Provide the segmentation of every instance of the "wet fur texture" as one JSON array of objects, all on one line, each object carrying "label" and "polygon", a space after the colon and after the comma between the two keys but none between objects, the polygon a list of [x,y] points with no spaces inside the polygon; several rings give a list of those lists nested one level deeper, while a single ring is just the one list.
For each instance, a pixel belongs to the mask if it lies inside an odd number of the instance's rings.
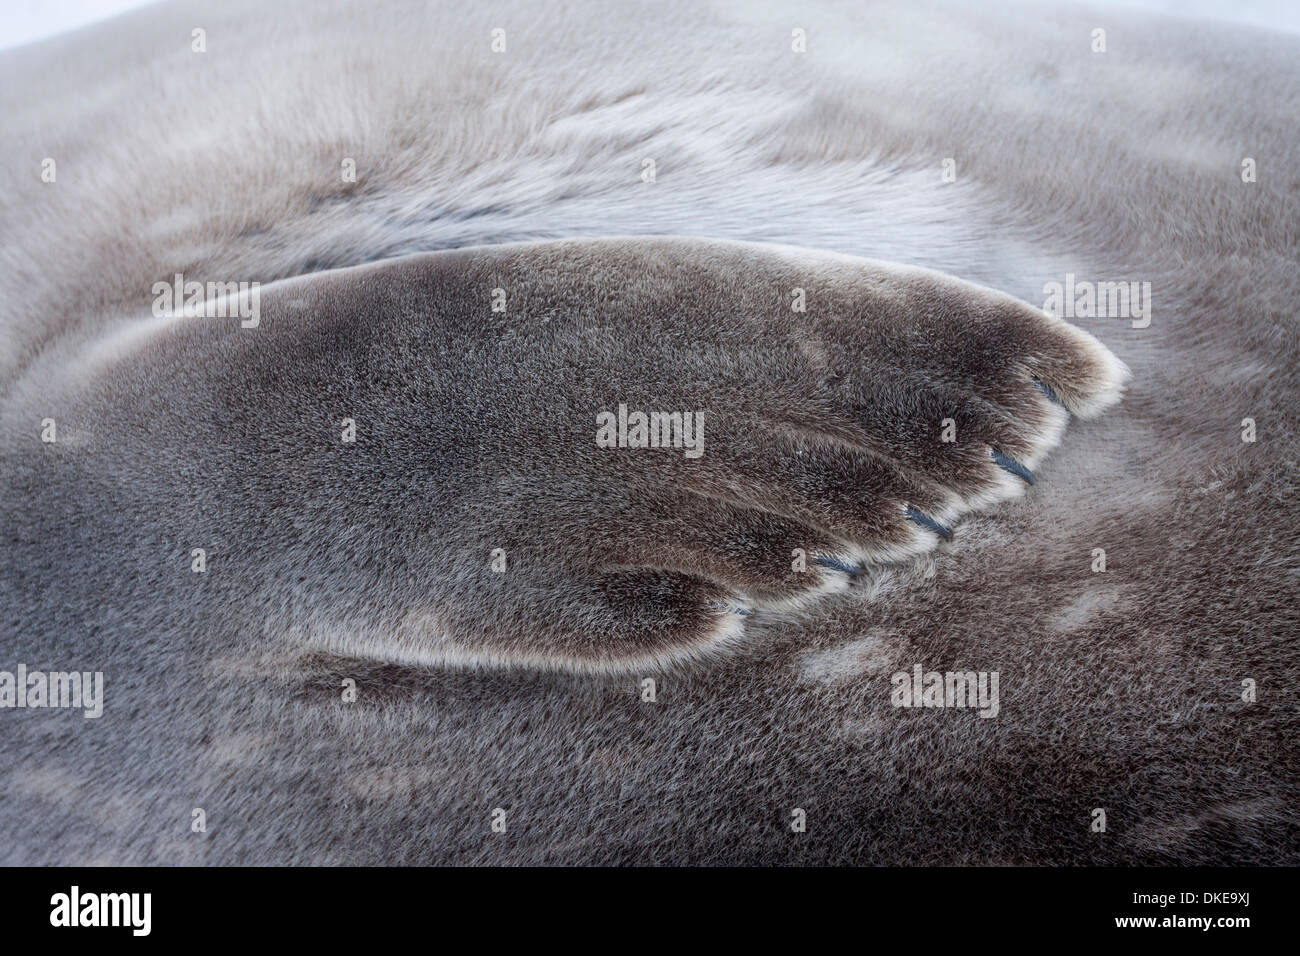
[{"label": "wet fur texture", "polygon": [[[1107,13],[1108,53],[1087,50],[1096,13],[838,5],[730,9],[375,8],[365,14],[171,4],[1,57],[3,369],[3,662],[105,671],[105,715],[5,710],[0,815],[4,863],[387,863],[1296,863],[1296,670],[1296,39]],[[707,410],[706,455],[597,453],[593,413],[618,404]],[[173,275],[263,282],[263,327],[150,319],[150,287]],[[1066,271],[1091,279],[1149,279],[1156,293],[1152,326],[1082,318],[1086,336],[1032,308]],[[891,708],[890,674],[923,668],[1001,672],[1001,714]],[[787,543],[806,539],[859,571],[790,580]],[[1031,489],[983,456],[994,441],[1035,470]],[[954,528],[949,543],[899,513],[916,501]],[[506,547],[513,570],[484,581],[488,549]],[[934,444],[945,409],[958,419],[958,448]],[[1069,429],[1035,377],[1079,414]],[[809,53],[788,52],[791,27],[808,30]],[[358,443],[337,442],[343,416],[358,419]],[[192,27],[208,30],[209,53],[188,52]],[[788,311],[791,287],[808,289],[808,313]],[[208,549],[209,571],[190,573],[190,548]],[[1241,157],[1258,159],[1259,182],[1240,182]],[[38,441],[43,417],[60,423],[55,446]],[[358,183],[340,182],[341,158],[357,158]],[[39,181],[42,157],[57,158],[57,184]],[[507,28],[507,55],[488,48],[494,26]],[[494,287],[507,289],[507,313],[489,311]],[[657,182],[638,179],[646,156],[658,158]],[[960,177],[942,184],[939,163],[952,155]],[[807,833],[789,830],[792,808],[808,812]],[[192,808],[205,808],[208,832],[190,832]],[[493,808],[509,811],[505,834],[489,829]],[[1240,441],[1242,418],[1257,421],[1258,442]]]}]

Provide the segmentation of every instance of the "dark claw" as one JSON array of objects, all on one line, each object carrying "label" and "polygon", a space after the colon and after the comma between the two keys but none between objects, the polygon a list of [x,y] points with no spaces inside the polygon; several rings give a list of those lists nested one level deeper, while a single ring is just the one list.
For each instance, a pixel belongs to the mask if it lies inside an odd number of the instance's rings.
[{"label": "dark claw", "polygon": [[1051,401],[1064,409],[1068,412],[1068,408],[1056,392],[1049,386],[1038,379],[1034,379],[1035,386]]},{"label": "dark claw", "polygon": [[934,532],[947,541],[951,541],[953,537],[953,530],[926,514],[908,505],[905,513],[908,518],[918,524]]},{"label": "dark claw", "polygon": [[745,617],[751,616],[754,612],[752,608],[738,605],[725,601],[718,600],[710,602],[710,607],[715,610],[734,614]]},{"label": "dark claw", "polygon": [[838,570],[854,577],[861,573],[861,566],[853,565],[835,558],[826,556],[820,556],[814,559],[816,563],[822,566]]},{"label": "dark claw", "polygon": [[1029,469],[1019,462],[1005,455],[996,449],[992,449],[992,459],[1005,470],[1019,477],[1031,485],[1035,484],[1035,477]]}]

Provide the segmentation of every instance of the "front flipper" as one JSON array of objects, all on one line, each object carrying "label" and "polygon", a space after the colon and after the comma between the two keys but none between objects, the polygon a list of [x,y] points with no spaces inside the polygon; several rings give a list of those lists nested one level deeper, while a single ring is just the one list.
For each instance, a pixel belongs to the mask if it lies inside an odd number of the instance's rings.
[{"label": "front flipper", "polygon": [[[536,243],[429,254],[288,280],[262,290],[260,324],[181,319],[113,351],[88,374],[84,389],[113,392],[116,417],[86,425],[99,431],[83,466],[131,442],[139,480],[157,491],[142,528],[184,525],[184,508],[215,539],[241,598],[231,606],[267,630],[343,653],[421,664],[477,664],[606,671],[683,661],[741,641],[753,615],[815,607],[819,596],[843,589],[867,565],[910,558],[961,532],[963,513],[1023,492],[1072,413],[1088,418],[1118,400],[1127,370],[1091,336],[1005,295],[928,271],[781,247],[682,239],[625,239]],[[202,508],[176,489],[176,473],[192,466],[211,492]],[[802,289],[806,312],[789,308],[795,288]]]}]

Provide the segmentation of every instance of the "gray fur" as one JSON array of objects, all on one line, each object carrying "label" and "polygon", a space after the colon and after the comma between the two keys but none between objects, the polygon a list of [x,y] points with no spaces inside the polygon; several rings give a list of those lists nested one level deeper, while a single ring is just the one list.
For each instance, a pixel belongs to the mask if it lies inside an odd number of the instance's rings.
[{"label": "gray fur", "polygon": [[[313,14],[170,4],[0,58],[3,378],[3,667],[103,670],[105,714],[3,710],[0,839],[5,862],[433,862],[1296,863],[1295,651],[1296,331],[1296,37],[1107,13],[1108,53],[1087,50],[1093,12],[803,6],[784,12],[506,8],[468,15],[438,5]],[[591,413],[619,402],[711,412],[701,459],[652,451],[597,455]],[[1153,282],[1153,323],[1079,318],[1087,338],[1024,304],[1065,274]],[[198,280],[263,282],[263,325],[149,318],[150,286],[178,271]],[[1000,715],[890,707],[890,674],[924,669],[1000,672]],[[796,536],[854,544],[861,573],[806,587],[763,559]],[[1118,396],[1113,353],[1134,372],[1122,404],[1072,426],[1049,457],[1063,415],[1032,382],[1038,377],[1085,419]],[[951,544],[884,509],[897,484],[955,529]],[[991,440],[1036,474],[1032,490],[984,457]],[[431,650],[429,616],[450,617],[458,655]],[[513,570],[483,583],[487,552],[504,538]],[[948,408],[964,441],[945,449],[930,441]],[[794,285],[809,290],[808,314],[787,310]],[[342,417],[358,419],[358,443],[337,442]],[[188,52],[193,26],[208,29],[209,53]],[[701,639],[738,607],[725,642]],[[808,30],[809,53],[788,51],[793,26]],[[208,549],[208,573],[190,572],[190,548]],[[637,179],[644,156],[659,157],[656,183]],[[339,160],[357,158],[358,183],[340,182]],[[39,181],[42,157],[58,159],[58,183]],[[39,442],[42,418],[59,421],[58,443]],[[508,53],[489,52],[494,26],[507,28]],[[1242,157],[1258,159],[1258,182],[1239,179]],[[507,313],[490,312],[491,288],[507,289]],[[807,833],[790,832],[793,808],[807,810]],[[207,810],[207,833],[190,832],[194,807]],[[495,807],[509,811],[505,834],[489,829]]]}]

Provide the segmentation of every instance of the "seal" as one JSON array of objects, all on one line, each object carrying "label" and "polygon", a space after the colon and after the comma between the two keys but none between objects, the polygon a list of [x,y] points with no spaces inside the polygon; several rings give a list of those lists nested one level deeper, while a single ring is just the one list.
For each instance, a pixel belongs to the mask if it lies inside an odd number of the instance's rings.
[{"label": "seal", "polygon": [[[0,56],[0,607],[0,671],[104,676],[90,705],[0,708],[4,863],[427,863],[1296,864],[1295,709],[1274,691],[1300,682],[1294,651],[1299,354],[1294,189],[1297,38],[1280,33],[1120,11],[990,5],[714,4],[685,18],[580,1],[496,6],[378,3],[324,17],[305,3],[209,5],[181,0]],[[943,696],[896,705],[892,675],[944,675]]]}]

